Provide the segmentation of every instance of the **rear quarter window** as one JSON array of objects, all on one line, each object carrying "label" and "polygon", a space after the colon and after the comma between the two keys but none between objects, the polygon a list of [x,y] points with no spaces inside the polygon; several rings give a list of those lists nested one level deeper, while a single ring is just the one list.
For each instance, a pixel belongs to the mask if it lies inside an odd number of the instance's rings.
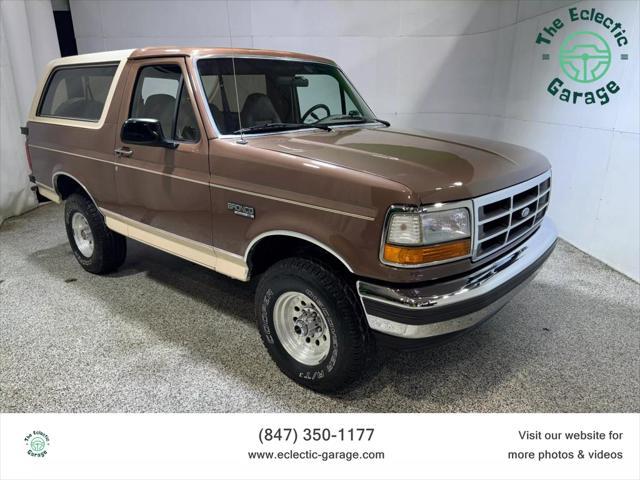
[{"label": "rear quarter window", "polygon": [[118,64],[111,65],[66,67],[54,70],[49,78],[37,112],[38,117],[52,117],[95,122],[99,120],[105,107],[105,103],[118,66]]}]

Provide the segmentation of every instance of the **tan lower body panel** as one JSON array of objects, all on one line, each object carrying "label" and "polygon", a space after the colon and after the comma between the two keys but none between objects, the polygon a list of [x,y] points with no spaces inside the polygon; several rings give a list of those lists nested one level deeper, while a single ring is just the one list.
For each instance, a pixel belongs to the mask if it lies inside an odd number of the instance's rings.
[{"label": "tan lower body panel", "polygon": [[159,249],[221,273],[235,279],[248,281],[248,266],[242,257],[220,249],[176,235],[128,218],[105,209],[100,209],[105,218],[106,224],[110,229],[132,239],[136,240]]},{"label": "tan lower body panel", "polygon": [[61,203],[61,199],[59,195],[52,188],[38,182],[36,182],[37,187],[40,194],[44,197],[56,203]]}]

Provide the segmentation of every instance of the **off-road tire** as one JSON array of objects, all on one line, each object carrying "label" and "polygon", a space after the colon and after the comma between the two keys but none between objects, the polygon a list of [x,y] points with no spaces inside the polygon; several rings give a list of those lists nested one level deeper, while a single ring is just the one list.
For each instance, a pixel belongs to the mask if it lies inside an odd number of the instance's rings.
[{"label": "off-road tire", "polygon": [[[109,229],[97,207],[87,196],[80,193],[73,193],[66,199],[64,216],[67,235],[75,258],[86,271],[96,274],[105,274],[114,271],[122,265],[126,257],[126,238],[120,234]],[[71,220],[75,212],[81,213],[87,220],[93,236],[94,246],[93,252],[90,257],[84,256],[79,250],[74,239]]]},{"label": "off-road tire", "polygon": [[[268,269],[259,281],[256,291],[255,304],[257,325],[263,342],[272,358],[282,372],[299,384],[316,391],[328,393],[334,393],[346,390],[362,377],[374,355],[375,349],[374,340],[367,326],[363,311],[355,291],[355,287],[335,273],[330,267],[320,262],[304,258],[289,258],[278,262]],[[274,324],[274,306],[277,300],[283,293],[292,291],[301,292],[314,301],[320,308],[325,318],[331,337],[330,349],[325,359],[317,365],[311,366],[296,361],[285,349],[279,339]]]}]

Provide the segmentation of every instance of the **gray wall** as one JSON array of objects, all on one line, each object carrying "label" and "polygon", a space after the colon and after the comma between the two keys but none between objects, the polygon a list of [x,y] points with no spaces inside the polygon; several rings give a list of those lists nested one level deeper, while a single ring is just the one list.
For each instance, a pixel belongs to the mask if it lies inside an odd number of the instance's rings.
[{"label": "gray wall", "polygon": [[[169,1],[158,4],[144,1],[100,1],[71,0],[71,8],[80,52],[169,44],[269,48],[298,51],[332,57],[342,66],[378,115],[397,125],[459,132],[507,141],[533,148],[548,156],[554,168],[554,189],[551,212],[564,239],[637,280],[640,278],[640,230],[638,82],[638,1],[579,1],[579,8],[596,8],[623,22],[630,42],[627,61],[615,60],[608,75],[622,85],[622,89],[606,106],[567,105],[544,91],[550,80],[560,73],[557,58],[542,63],[541,53],[547,51],[534,43],[538,31],[560,15],[567,18],[567,7],[575,2],[543,1]],[[579,26],[567,25],[562,36]],[[550,50],[553,57],[561,39]],[[572,89],[586,89],[574,83]]]}]

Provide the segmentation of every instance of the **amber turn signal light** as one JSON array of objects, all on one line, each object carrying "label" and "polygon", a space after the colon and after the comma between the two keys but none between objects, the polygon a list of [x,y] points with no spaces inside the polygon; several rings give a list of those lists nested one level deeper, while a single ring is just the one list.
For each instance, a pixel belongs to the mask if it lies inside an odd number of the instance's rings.
[{"label": "amber turn signal light", "polygon": [[446,260],[469,255],[471,243],[469,238],[427,246],[413,247],[400,246],[385,244],[384,249],[384,260],[395,264],[412,265],[417,265]]}]

